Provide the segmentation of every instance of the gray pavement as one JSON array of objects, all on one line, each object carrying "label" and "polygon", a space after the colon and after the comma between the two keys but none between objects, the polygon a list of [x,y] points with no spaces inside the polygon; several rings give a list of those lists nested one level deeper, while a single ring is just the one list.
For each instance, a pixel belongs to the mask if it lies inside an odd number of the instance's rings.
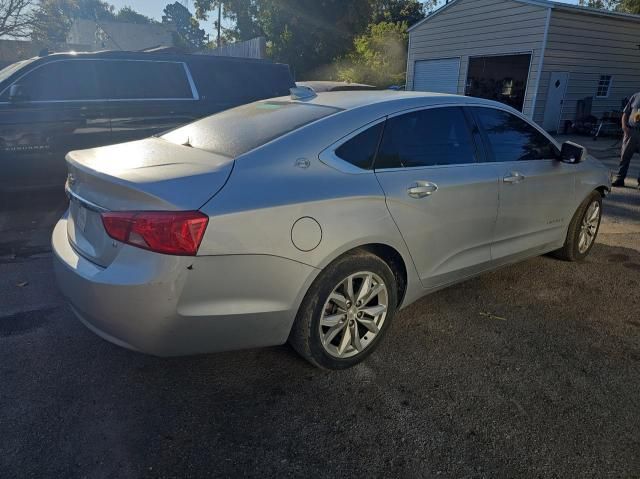
[{"label": "gray pavement", "polygon": [[640,473],[640,255],[640,191],[619,189],[606,200],[607,221],[591,256],[583,263],[566,263],[547,257],[535,258],[433,294],[400,313],[380,349],[365,364],[341,373],[318,371],[301,360],[286,346],[189,358],[159,359],[126,351],[102,341],[76,321],[54,287],[48,239],[52,223],[65,207],[61,194],[1,199],[0,220],[0,477],[89,478],[286,476],[331,477],[639,477]]}]

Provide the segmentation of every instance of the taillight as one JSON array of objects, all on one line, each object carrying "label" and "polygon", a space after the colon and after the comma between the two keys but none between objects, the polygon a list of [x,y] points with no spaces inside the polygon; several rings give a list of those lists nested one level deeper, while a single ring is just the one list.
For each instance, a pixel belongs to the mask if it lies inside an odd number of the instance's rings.
[{"label": "taillight", "polygon": [[173,255],[196,256],[208,223],[208,217],[202,213],[197,211],[181,212],[139,211],[137,212],[110,212],[102,213],[102,220],[107,234],[112,238],[124,243],[159,253]]}]

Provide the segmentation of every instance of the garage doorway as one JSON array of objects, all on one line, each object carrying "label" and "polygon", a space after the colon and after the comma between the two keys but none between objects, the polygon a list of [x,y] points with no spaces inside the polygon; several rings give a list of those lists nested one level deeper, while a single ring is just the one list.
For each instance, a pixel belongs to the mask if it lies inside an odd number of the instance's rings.
[{"label": "garage doorway", "polygon": [[450,58],[446,59],[438,59],[415,61],[414,74],[413,90],[420,91],[440,93],[457,94],[458,89],[460,66],[460,58]]},{"label": "garage doorway", "polygon": [[469,60],[465,94],[471,96],[498,101],[513,107],[519,111],[523,110],[528,81],[531,58],[531,54],[515,54],[494,56],[472,57]]}]

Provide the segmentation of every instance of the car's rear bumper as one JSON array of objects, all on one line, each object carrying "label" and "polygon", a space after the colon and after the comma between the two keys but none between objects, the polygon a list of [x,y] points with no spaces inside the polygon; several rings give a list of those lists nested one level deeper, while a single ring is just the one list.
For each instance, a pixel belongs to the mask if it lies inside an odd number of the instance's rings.
[{"label": "car's rear bumper", "polygon": [[161,255],[123,245],[115,260],[106,269],[96,265],[76,252],[68,241],[66,220],[64,216],[56,226],[52,238],[56,275],[60,289],[68,299],[76,315],[94,332],[103,338],[120,346],[158,356],[186,355],[283,344],[286,340],[300,303],[317,270],[309,266],[279,257],[260,255],[215,256],[190,258]]}]

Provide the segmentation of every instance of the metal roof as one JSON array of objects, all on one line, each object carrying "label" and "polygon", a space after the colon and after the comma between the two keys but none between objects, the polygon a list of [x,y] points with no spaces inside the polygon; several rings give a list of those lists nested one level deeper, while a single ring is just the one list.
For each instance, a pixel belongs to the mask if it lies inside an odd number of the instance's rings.
[{"label": "metal roof", "polygon": [[[628,20],[640,22],[640,15],[631,14],[600,9],[547,0],[511,0],[513,1],[561,11],[569,11],[576,13],[617,18],[623,20]],[[435,11],[419,22],[409,28],[409,33],[453,5],[461,0],[452,0],[445,5]]]}]

